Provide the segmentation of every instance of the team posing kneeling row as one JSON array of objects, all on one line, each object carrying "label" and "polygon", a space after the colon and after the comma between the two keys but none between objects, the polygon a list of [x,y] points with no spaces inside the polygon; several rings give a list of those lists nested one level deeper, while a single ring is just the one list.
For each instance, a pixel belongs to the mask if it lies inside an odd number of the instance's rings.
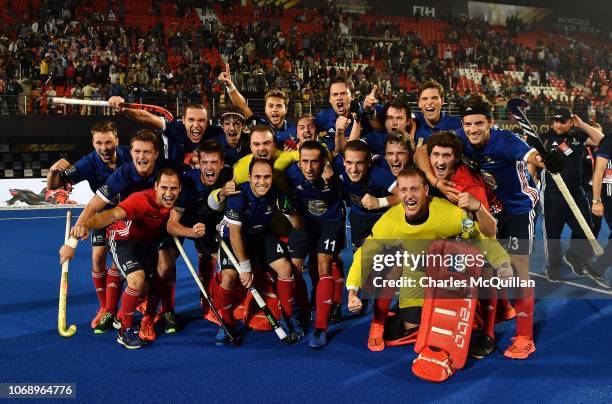
[{"label": "team posing kneeling row", "polygon": [[[155,339],[162,326],[165,333],[176,332],[174,313],[175,263],[179,255],[172,237],[192,239],[198,252],[200,276],[226,326],[220,328],[215,340],[218,345],[230,343],[227,328],[242,336],[246,327],[260,328],[243,291],[254,285],[270,289],[268,301],[292,343],[300,339],[312,328],[308,345],[315,350],[326,346],[328,325],[341,320],[343,288],[348,289],[348,310],[363,313],[369,301],[359,297],[372,269],[362,266],[368,240],[445,240],[466,237],[483,253],[491,267],[472,276],[529,279],[529,262],[538,192],[527,166],[558,172],[563,169],[563,158],[556,150],[541,156],[516,135],[493,127],[492,106],[479,96],[470,97],[461,108],[461,120],[440,113],[444,93],[436,82],[425,83],[418,92],[421,111],[412,119],[409,106],[397,100],[380,108],[372,91],[360,107],[363,111],[353,109],[349,84],[341,78],[330,85],[330,108],[315,117],[303,116],[293,128],[284,119],[286,100],[281,92],[270,92],[266,98],[266,118],[254,117],[225,74],[221,76],[237,109],[229,109],[221,115],[218,127],[209,126],[206,110],[200,106],[188,106],[182,121],[168,122],[147,112],[119,108],[123,100],[114,96],[109,102],[127,116],[163,134],[144,128],[131,137],[129,147],[119,146],[116,127],[111,121],[98,122],[92,129],[93,152],[72,165],[63,159],[52,165],[47,179],[50,188],[87,180],[95,194],[71,230],[71,239],[59,249],[61,262],[72,258],[78,240],[92,235],[92,279],[101,305],[91,325],[96,334],[119,328],[118,342],[131,350]],[[493,352],[495,318],[510,319],[516,311],[516,334],[504,356],[523,360],[535,351],[533,332],[534,288],[518,287],[512,308],[492,287],[479,292],[478,330],[471,336],[477,306],[475,293],[463,298],[443,298],[417,287],[400,290],[398,309],[390,310],[395,290],[387,290],[372,301],[372,321],[366,346],[372,351],[415,342],[418,355],[412,370],[426,380],[443,381],[464,365],[468,354],[479,359]],[[354,256],[345,281],[342,255],[348,223]],[[428,250],[438,254],[453,248],[452,244],[437,243]],[[311,297],[301,272],[306,266],[311,275]],[[489,174],[487,178],[462,161],[462,156]],[[420,268],[407,276],[421,278],[432,268]],[[206,302],[202,302],[204,316],[217,322]],[[133,322],[137,310],[144,312],[139,328]],[[106,253],[110,252],[113,266],[106,268]],[[506,241],[510,255],[495,239]],[[247,137],[245,122],[252,122]],[[128,283],[122,293],[122,279]]]}]

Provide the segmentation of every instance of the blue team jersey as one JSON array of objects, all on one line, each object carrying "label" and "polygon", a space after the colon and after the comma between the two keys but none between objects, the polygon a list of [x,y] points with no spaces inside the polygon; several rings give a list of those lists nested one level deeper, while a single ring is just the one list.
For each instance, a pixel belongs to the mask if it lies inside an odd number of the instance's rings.
[{"label": "blue team jersey", "polygon": [[249,181],[236,186],[242,193],[235,195],[229,196],[226,201],[226,205],[223,220],[220,225],[220,233],[225,240],[229,238],[229,224],[241,225],[241,232],[244,236],[265,233],[277,210],[277,192],[272,188],[267,194],[262,197],[257,197],[251,189]]},{"label": "blue team jersey", "polygon": [[292,140],[297,143],[298,142],[296,125],[288,123],[285,119],[280,128],[275,128],[267,118],[263,118],[257,115],[253,115],[246,120],[251,126],[260,125],[264,125],[268,126],[274,130],[275,137],[275,141],[278,147],[282,149],[285,142]]},{"label": "blue team jersey", "polygon": [[[90,189],[95,193],[105,182],[108,178],[115,170],[108,167],[101,159],[97,153],[94,151],[79,159],[75,164],[63,172],[70,180],[73,185],[85,180],[89,183]],[[119,167],[125,163],[132,161],[129,147],[119,145],[116,150],[117,156],[116,167]]]},{"label": "blue team jersey", "polygon": [[321,179],[314,182],[308,181],[304,176],[295,162],[286,169],[286,175],[294,190],[294,195],[297,199],[299,212],[304,216],[310,219],[320,221],[331,220],[335,219],[342,220],[344,213],[342,207],[341,185],[338,177],[334,175],[327,184]]},{"label": "blue team jersey", "polygon": [[[164,152],[162,157],[170,163],[182,164],[186,153],[192,153],[197,146],[197,143],[192,142],[188,137],[186,128],[182,120],[178,119],[170,122],[164,121],[165,127],[162,136]],[[217,126],[208,125],[204,133],[203,139],[208,139],[213,138],[219,134],[219,131],[223,133],[222,129]]]},{"label": "blue team jersey", "polygon": [[469,142],[463,129],[456,131],[462,140],[464,147],[464,156],[478,165],[485,181],[491,185],[496,195],[502,202],[505,210],[513,214],[522,214],[530,212],[536,205],[538,201],[538,191],[532,178],[527,169],[526,156],[534,150],[513,132],[493,127],[490,131],[490,138],[483,150],[477,150]]},{"label": "blue team jersey", "polygon": [[376,155],[385,156],[385,144],[388,138],[388,134],[385,130],[380,132],[371,132],[366,135],[365,139],[368,145],[372,151],[372,154]]},{"label": "blue team jersey", "polygon": [[223,146],[225,154],[224,161],[226,165],[232,166],[239,160],[243,157],[251,153],[248,143],[248,134],[242,134],[236,148],[233,148],[228,144],[227,139],[224,133],[218,135],[213,139]]},{"label": "blue team jersey", "polygon": [[108,178],[104,184],[95,193],[107,203],[111,203],[115,204],[125,199],[134,192],[145,190],[154,187],[156,174],[154,170],[152,175],[148,177],[141,177],[137,172],[134,163],[131,161],[117,168]]},{"label": "blue team jersey", "polygon": [[[330,151],[335,150],[335,126],[337,118],[337,113],[330,107],[319,112],[315,118],[315,125],[318,133],[322,132],[326,132],[326,136],[322,137],[320,141],[325,144]],[[372,129],[370,124],[364,113],[362,113],[362,117],[361,121],[362,127],[362,133],[367,133],[373,130]],[[347,128],[345,132],[345,136],[348,140],[352,129],[352,122]],[[360,109],[363,111],[363,107],[360,103]]]},{"label": "blue team jersey", "polygon": [[374,162],[359,182],[355,182],[351,181],[344,167],[344,159],[342,155],[338,154],[333,161],[334,172],[338,175],[341,181],[347,206],[350,206],[352,214],[373,215],[381,215],[388,210],[388,207],[375,210],[368,210],[364,208],[361,202],[366,193],[378,198],[385,197],[391,195],[393,190],[396,185],[396,179],[382,164]]},{"label": "blue team jersey", "polygon": [[424,115],[420,112],[415,112],[415,120],[417,124],[417,128],[415,134],[415,144],[418,144],[419,138],[423,138],[423,143],[427,143],[430,136],[435,132],[449,130],[454,131],[462,128],[462,122],[460,118],[451,116],[443,112],[442,111],[440,119],[436,125],[432,127],[425,121]]},{"label": "blue team jersey", "polygon": [[222,169],[216,182],[211,186],[207,186],[202,182],[200,169],[193,169],[186,171],[183,175],[183,179],[180,193],[174,207],[178,211],[184,213],[181,217],[181,223],[186,226],[192,226],[198,222],[206,224],[211,231],[206,233],[214,234],[213,230],[224,214],[213,210],[208,206],[208,198],[211,192],[222,187],[228,181],[232,178],[232,168],[226,165]]}]

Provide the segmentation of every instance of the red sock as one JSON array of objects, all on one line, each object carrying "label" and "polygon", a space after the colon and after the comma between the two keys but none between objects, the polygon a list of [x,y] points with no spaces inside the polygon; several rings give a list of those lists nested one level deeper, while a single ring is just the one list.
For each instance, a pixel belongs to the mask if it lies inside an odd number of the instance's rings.
[{"label": "red sock", "polygon": [[334,284],[333,303],[341,305],[342,303],[343,292],[344,284],[344,276],[340,266],[336,262],[332,262],[332,276],[334,279]]},{"label": "red sock", "polygon": [[233,326],[235,322],[233,314],[233,307],[232,290],[225,289],[219,285],[214,296],[214,303],[224,321],[230,326]]},{"label": "red sock", "polygon": [[513,309],[512,305],[510,301],[507,296],[507,293],[505,289],[502,289],[501,293],[500,304],[500,305],[504,311],[508,311],[512,309]]},{"label": "red sock", "polygon": [[97,273],[92,271],[92,276],[93,282],[99,302],[100,308],[106,308],[106,279],[107,269],[106,271]]},{"label": "red sock", "polygon": [[384,324],[385,320],[386,320],[391,302],[391,299],[385,298],[379,298],[375,300],[373,308],[373,322],[380,324]]},{"label": "red sock", "polygon": [[134,313],[140,301],[141,292],[133,289],[128,286],[125,290],[123,294],[121,303],[122,309],[122,314],[121,319],[122,329],[132,328]]},{"label": "red sock", "polygon": [[519,292],[521,297],[514,300],[514,305],[517,312],[516,317],[516,324],[517,334],[533,339],[533,314],[535,301],[534,290],[533,288],[522,288]]},{"label": "red sock", "polygon": [[481,306],[483,325],[483,331],[492,338],[494,339],[494,329],[496,321],[496,312],[498,304],[497,290],[493,288],[485,288],[482,293],[483,297],[480,301],[481,303],[480,308]]},{"label": "red sock", "polygon": [[117,308],[119,299],[121,295],[121,276],[117,268],[108,268],[106,276],[106,310],[113,314],[117,314]]},{"label": "red sock", "polygon": [[282,311],[285,316],[289,317],[293,315],[292,305],[295,295],[295,283],[293,275],[290,279],[276,279],[276,287]]},{"label": "red sock", "polygon": [[174,312],[175,289],[176,283],[173,279],[173,281],[163,280],[163,285],[161,295],[161,312],[163,313],[170,312]]},{"label": "red sock", "polygon": [[324,275],[319,278],[316,291],[316,315],[315,328],[320,329],[327,330],[329,314],[331,309],[332,301],[334,290],[334,280],[332,276]]}]

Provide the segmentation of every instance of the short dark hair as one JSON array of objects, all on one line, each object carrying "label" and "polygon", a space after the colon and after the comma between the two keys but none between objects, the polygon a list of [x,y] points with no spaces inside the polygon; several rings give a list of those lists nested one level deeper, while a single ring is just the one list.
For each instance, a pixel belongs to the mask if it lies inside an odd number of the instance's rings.
[{"label": "short dark hair", "polygon": [[271,89],[265,94],[264,99],[264,103],[267,103],[268,98],[279,98],[283,100],[286,107],[288,107],[288,102],[289,100],[287,94],[279,89]]},{"label": "short dark hair", "polygon": [[411,120],[411,109],[407,101],[404,97],[400,96],[395,98],[384,106],[382,112],[382,118],[386,120],[387,113],[389,108],[402,109],[406,112],[407,120]]},{"label": "short dark hair", "polygon": [[260,124],[255,126],[251,129],[251,133],[250,137],[252,138],[252,135],[256,132],[269,132],[272,136],[274,140],[275,138],[275,130],[270,126],[262,124]]},{"label": "short dark hair", "polygon": [[249,164],[248,172],[250,176],[252,173],[253,167],[257,164],[264,164],[270,167],[270,168],[274,173],[274,168],[272,163],[269,160],[257,159],[253,157]]},{"label": "short dark hair", "polygon": [[201,104],[193,104],[189,103],[191,104],[187,104],[184,111],[186,115],[187,110],[192,109],[199,109],[204,110],[208,117],[208,112],[205,106]]},{"label": "short dark hair", "polygon": [[179,181],[179,185],[183,184],[182,183],[182,176],[176,168],[168,166],[168,167],[161,168],[157,173],[155,181],[155,183],[159,183],[163,175],[170,176],[175,176],[177,177]]},{"label": "short dark hair", "polygon": [[320,152],[321,160],[325,161],[327,157],[327,151],[324,146],[320,143],[316,141],[312,140],[307,140],[309,141],[306,141],[301,145],[299,149],[300,156],[301,158],[302,151],[305,150],[317,150]]},{"label": "short dark hair", "polygon": [[104,121],[99,121],[93,124],[91,131],[92,136],[96,133],[106,132],[110,132],[115,136],[113,137],[118,138],[118,132],[116,124],[114,122],[106,120],[102,120]]},{"label": "short dark hair", "polygon": [[351,80],[340,75],[334,77],[330,80],[330,84],[328,88],[328,95],[330,92],[331,86],[334,84],[344,84],[348,88],[351,93],[353,93],[353,85]]},{"label": "short dark hair", "polygon": [[153,143],[156,151],[160,151],[159,139],[158,135],[152,130],[148,129],[141,129],[134,134],[130,139],[130,148],[132,147],[133,143],[137,141]]},{"label": "short dark hair", "polygon": [[392,144],[395,143],[404,145],[408,153],[414,153],[414,145],[409,135],[406,131],[402,130],[394,130],[388,134],[387,138],[384,145],[385,151],[388,144]]},{"label": "short dark hair", "polygon": [[460,138],[456,136],[454,132],[450,131],[440,131],[432,134],[428,140],[427,145],[427,154],[430,156],[434,146],[451,148],[456,159],[460,159],[462,155],[463,149],[463,144]]},{"label": "short dark hair", "polygon": [[417,94],[417,99],[420,99],[421,93],[427,89],[437,89],[441,98],[445,98],[443,97],[445,96],[443,87],[438,81],[431,79],[424,82],[418,87]]},{"label": "short dark hair", "polygon": [[199,143],[196,149],[196,152],[199,158],[201,153],[205,153],[209,154],[218,153],[220,160],[224,160],[225,155],[225,151],[222,145],[218,142],[214,140],[204,140]]},{"label": "short dark hair", "polygon": [[315,117],[313,115],[309,114],[303,114],[297,119],[296,124],[299,124],[300,121],[306,119],[310,120],[315,121]]},{"label": "short dark hair", "polygon": [[361,140],[352,140],[348,142],[347,142],[345,147],[344,149],[345,153],[348,151],[364,152],[368,154],[368,159],[371,159],[371,150],[367,143]]},{"label": "short dark hair", "polygon": [[417,176],[421,178],[423,186],[424,185],[428,185],[427,179],[425,174],[423,171],[416,167],[412,167],[408,166],[410,167],[406,167],[398,174],[397,178],[404,177],[412,177]]}]

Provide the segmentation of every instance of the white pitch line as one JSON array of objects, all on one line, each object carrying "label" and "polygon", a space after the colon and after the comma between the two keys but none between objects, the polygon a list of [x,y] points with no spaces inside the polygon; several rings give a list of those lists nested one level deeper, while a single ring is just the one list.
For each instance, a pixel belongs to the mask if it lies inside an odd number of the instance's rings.
[{"label": "white pitch line", "polygon": [[15,220],[24,220],[43,219],[66,218],[65,217],[67,216],[64,215],[60,216],[45,216],[25,217],[20,217],[4,218],[0,218],[0,221]]},{"label": "white pitch line", "polygon": [[[570,281],[560,281],[559,283],[567,284],[573,286],[593,291],[612,296],[612,291],[604,290],[606,289],[601,289],[584,285]],[[547,279],[548,279],[547,276],[541,274],[530,272],[530,274],[540,278]]]}]

